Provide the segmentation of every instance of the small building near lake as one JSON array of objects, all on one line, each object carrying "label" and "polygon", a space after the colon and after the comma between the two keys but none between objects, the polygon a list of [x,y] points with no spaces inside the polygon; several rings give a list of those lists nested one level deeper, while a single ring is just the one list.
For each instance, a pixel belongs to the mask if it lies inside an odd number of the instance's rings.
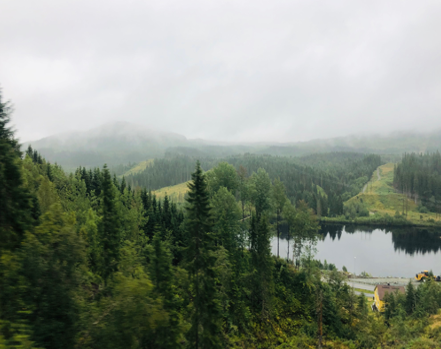
[{"label": "small building near lake", "polygon": [[398,293],[405,294],[405,287],[403,286],[392,286],[388,284],[386,285],[378,285],[375,287],[373,300],[374,298],[374,302],[372,305],[372,309],[377,311],[384,312],[385,308],[384,298],[387,293],[392,293],[396,292]]}]

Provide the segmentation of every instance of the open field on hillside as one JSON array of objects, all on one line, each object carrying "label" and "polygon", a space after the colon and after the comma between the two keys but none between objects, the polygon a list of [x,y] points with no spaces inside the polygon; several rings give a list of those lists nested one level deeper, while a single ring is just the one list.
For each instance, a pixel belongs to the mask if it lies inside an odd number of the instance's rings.
[{"label": "open field on hillside", "polygon": [[407,213],[407,219],[414,224],[425,224],[430,223],[429,220],[438,221],[440,220],[435,213],[421,213],[417,211],[417,205],[413,200],[409,199],[404,195],[397,192],[393,187],[393,175],[394,163],[389,163],[379,167],[378,170],[374,171],[364,193],[362,192],[348,201],[348,203],[352,201],[361,201],[365,204],[371,215],[377,214],[394,216],[398,210],[399,214]]},{"label": "open field on hillside", "polygon": [[148,159],[150,160],[143,161],[139,163],[135,166],[133,167],[122,175],[118,176],[121,177],[126,177],[140,172],[144,170],[153,163],[154,159]]},{"label": "open field on hillside", "polygon": [[176,185],[162,188],[152,192],[158,197],[156,198],[163,200],[166,194],[173,202],[180,203],[181,203],[185,201],[185,195],[188,191],[188,182],[184,182]]}]

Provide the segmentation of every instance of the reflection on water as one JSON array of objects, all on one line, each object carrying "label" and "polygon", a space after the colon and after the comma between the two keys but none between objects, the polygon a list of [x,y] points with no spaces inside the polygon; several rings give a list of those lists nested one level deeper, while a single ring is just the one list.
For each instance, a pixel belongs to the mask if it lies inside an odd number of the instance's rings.
[{"label": "reflection on water", "polygon": [[[410,228],[375,227],[347,225],[334,225],[322,225],[320,233],[320,239],[317,245],[317,254],[315,258],[322,260],[326,259],[329,263],[333,263],[340,269],[345,265],[349,271],[358,273],[365,271],[376,276],[392,276],[413,277],[419,270],[431,269],[437,274],[441,274],[441,231],[437,230]],[[280,257],[287,257],[287,227],[282,227],[280,246]],[[272,243],[273,253],[277,253],[277,238],[273,238]]]},{"label": "reflection on water", "polygon": [[347,233],[357,233],[372,234],[373,231],[380,229],[386,234],[392,234],[392,241],[395,251],[399,250],[411,255],[418,253],[423,254],[431,252],[438,253],[441,248],[441,231],[437,230],[432,230],[421,228],[404,228],[398,227],[376,228],[365,226],[359,226],[349,225],[345,226],[341,225],[323,225],[321,228],[320,235],[323,240],[328,237],[334,241],[336,238],[340,241],[343,230]]}]

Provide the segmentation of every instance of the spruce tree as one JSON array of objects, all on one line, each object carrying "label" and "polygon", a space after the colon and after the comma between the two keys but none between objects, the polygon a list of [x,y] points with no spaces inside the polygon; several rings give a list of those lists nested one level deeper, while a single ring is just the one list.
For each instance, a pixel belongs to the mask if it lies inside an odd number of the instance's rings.
[{"label": "spruce tree", "polygon": [[[33,215],[38,215],[38,201],[34,195],[33,199],[24,185],[20,163],[20,155],[19,146],[13,132],[9,126],[11,109],[8,103],[2,102],[2,95],[0,89],[0,343],[5,339],[7,345],[10,338],[14,336],[14,322],[19,322],[19,311],[24,308],[19,295],[23,288],[20,284],[19,270],[20,266],[18,257],[26,231],[32,228],[33,223],[39,219]],[[35,206],[31,207],[34,200]]]},{"label": "spruce tree", "polygon": [[187,267],[190,275],[193,304],[191,319],[191,327],[187,335],[188,340],[191,348],[207,348],[221,348],[222,346],[220,338],[221,334],[220,311],[216,282],[215,263],[216,263],[214,237],[212,231],[213,224],[211,217],[209,199],[205,177],[198,160],[196,167],[196,171],[192,174],[192,181],[188,184],[189,190],[186,209],[187,215],[186,219],[187,239],[186,257]]},{"label": "spruce tree", "polygon": [[167,193],[164,198],[163,209],[162,215],[162,219],[164,230],[169,230],[171,227],[171,220],[170,203]]},{"label": "spruce tree", "polygon": [[122,181],[120,186],[120,190],[121,194],[123,194],[126,187],[126,181],[124,176],[123,175]]},{"label": "spruce tree", "polygon": [[266,319],[270,316],[273,293],[274,285],[272,276],[273,260],[271,254],[271,246],[270,241],[271,235],[268,224],[268,220],[266,216],[262,216],[260,220],[256,218],[252,218],[251,238],[252,244],[251,249],[252,255],[253,277],[253,288],[252,290],[254,306],[256,310],[261,312],[261,320]]},{"label": "spruce tree", "polygon": [[410,280],[406,288],[406,294],[405,309],[407,313],[407,314],[411,315],[414,311],[416,306],[416,297],[415,290],[413,285]]},{"label": "spruce tree", "polygon": [[280,216],[282,213],[285,204],[287,200],[285,193],[285,187],[283,183],[281,182],[279,178],[278,178],[274,180],[274,185],[272,189],[272,196],[276,211],[276,218],[277,240],[277,257],[279,257],[279,243],[280,235],[279,224]]},{"label": "spruce tree", "polygon": [[252,196],[256,212],[257,219],[259,220],[263,212],[270,208],[270,201],[271,181],[269,176],[267,172],[263,168],[259,168],[257,172],[253,174],[252,179]]},{"label": "spruce tree", "polygon": [[154,284],[157,295],[163,297],[163,305],[168,314],[168,321],[164,326],[160,326],[155,332],[154,345],[155,348],[168,348],[172,349],[181,347],[179,340],[181,333],[179,306],[178,297],[176,296],[173,271],[172,266],[172,258],[166,242],[162,242],[162,235],[159,230],[159,226],[156,226],[155,232],[152,243],[153,247],[153,253],[151,263],[151,270],[152,280]]},{"label": "spruce tree", "polygon": [[30,226],[31,222],[31,198],[29,192],[24,188],[23,183],[22,175],[19,163],[21,155],[18,142],[14,137],[13,130],[7,126],[10,121],[11,108],[8,103],[2,103],[2,96],[0,90],[0,258],[2,254],[2,249],[14,249],[19,246],[25,232]]},{"label": "spruce tree", "polygon": [[115,189],[107,165],[104,165],[102,174],[101,191],[101,218],[99,226],[99,232],[101,240],[103,253],[103,259],[102,275],[106,281],[115,270],[116,272],[119,257],[120,241],[120,228],[119,230],[120,221],[115,201]]}]

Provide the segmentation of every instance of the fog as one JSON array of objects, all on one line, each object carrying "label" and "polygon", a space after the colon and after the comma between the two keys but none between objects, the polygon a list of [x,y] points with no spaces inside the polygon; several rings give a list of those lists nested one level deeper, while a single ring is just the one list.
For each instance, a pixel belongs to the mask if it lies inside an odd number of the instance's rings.
[{"label": "fog", "polygon": [[441,128],[441,39],[441,4],[437,1],[269,1],[103,1],[7,0],[2,2],[0,13],[0,82],[4,97],[14,103],[13,123],[22,142],[72,130],[87,130],[112,121],[127,121],[149,128],[173,132],[193,138],[240,142],[292,142],[349,135],[376,134],[407,130],[427,131]]}]

